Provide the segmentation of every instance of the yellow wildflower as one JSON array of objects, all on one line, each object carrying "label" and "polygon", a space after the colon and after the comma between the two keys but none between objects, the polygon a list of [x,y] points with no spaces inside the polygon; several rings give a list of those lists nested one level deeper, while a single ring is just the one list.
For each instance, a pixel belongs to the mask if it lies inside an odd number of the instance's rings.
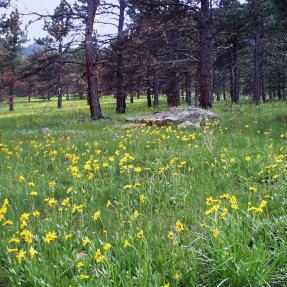
[{"label": "yellow wildflower", "polygon": [[140,167],[135,167],[134,170],[136,173],[140,173],[142,170],[142,168]]},{"label": "yellow wildflower", "polygon": [[57,200],[54,198],[49,198],[48,201],[47,200],[49,206],[52,207],[56,205],[57,204]]},{"label": "yellow wildflower", "polygon": [[219,232],[218,228],[215,228],[213,231],[213,237],[216,238],[219,236]]},{"label": "yellow wildflower", "polygon": [[99,249],[96,250],[95,259],[97,263],[99,263],[103,262],[105,259],[105,257],[101,254],[101,250]]},{"label": "yellow wildflower", "polygon": [[38,210],[34,210],[32,213],[32,216],[35,217],[39,217],[40,216],[40,212]]},{"label": "yellow wildflower", "polygon": [[45,238],[44,236],[44,241],[48,244],[49,244],[57,238],[57,235],[55,231],[50,232],[46,233]]},{"label": "yellow wildflower", "polygon": [[79,280],[84,280],[82,281],[88,280],[90,276],[86,274],[80,274],[79,278],[81,279]]},{"label": "yellow wildflower", "polygon": [[69,187],[66,192],[68,194],[72,192],[73,190],[73,188],[71,187]]},{"label": "yellow wildflower", "polygon": [[20,234],[24,239],[26,243],[27,243],[31,244],[33,240],[33,237],[31,232],[27,230],[23,230]]},{"label": "yellow wildflower", "polygon": [[20,263],[23,263],[21,262],[25,259],[26,251],[20,250],[16,256],[17,261]]},{"label": "yellow wildflower", "polygon": [[126,248],[130,245],[129,244],[128,240],[125,240],[123,244],[123,247]]},{"label": "yellow wildflower", "polygon": [[19,176],[18,181],[20,183],[26,182],[25,181],[25,177],[23,176]]},{"label": "yellow wildflower", "polygon": [[143,230],[142,230],[138,232],[136,236],[138,236],[136,237],[140,239],[144,238],[144,234]]},{"label": "yellow wildflower", "polygon": [[14,238],[10,238],[8,242],[12,244],[19,244],[20,243],[20,239],[16,237],[12,237]]},{"label": "yellow wildflower", "polygon": [[105,243],[103,247],[104,252],[105,251],[107,251],[113,246],[109,243]]},{"label": "yellow wildflower", "polygon": [[144,203],[146,198],[145,197],[144,195],[140,195],[140,202],[143,204]]},{"label": "yellow wildflower", "polygon": [[140,214],[137,210],[133,212],[135,213],[133,215],[136,220],[140,215]]},{"label": "yellow wildflower", "polygon": [[257,190],[257,188],[253,187],[249,187],[249,191],[255,193]]},{"label": "yellow wildflower", "polygon": [[81,261],[77,263],[77,268],[79,269],[84,267],[85,265],[83,261]]},{"label": "yellow wildflower", "polygon": [[61,204],[62,206],[66,206],[70,205],[70,198],[67,198],[63,200]]},{"label": "yellow wildflower", "polygon": [[90,239],[86,236],[85,238],[84,236],[84,239],[82,241],[84,247],[85,247],[91,243]]},{"label": "yellow wildflower", "polygon": [[35,183],[33,182],[29,182],[28,185],[33,188],[35,187]]},{"label": "yellow wildflower", "polygon": [[25,221],[29,220],[30,214],[31,213],[23,213],[24,214],[21,214],[20,219],[21,223],[23,221]]},{"label": "yellow wildflower", "polygon": [[228,214],[228,209],[226,208],[225,207],[220,215],[220,218],[223,219],[225,219],[227,214]]},{"label": "yellow wildflower", "polygon": [[176,223],[175,228],[176,226],[176,231],[180,233],[184,231],[184,227],[183,223],[182,223],[178,220]]},{"label": "yellow wildflower", "polygon": [[56,181],[50,181],[48,184],[48,186],[52,189],[54,189],[56,185]]},{"label": "yellow wildflower", "polygon": [[82,204],[78,205],[74,205],[72,209],[72,213],[77,213],[75,212],[83,213],[84,207],[84,205]]},{"label": "yellow wildflower", "polygon": [[37,253],[35,249],[32,247],[30,247],[29,252],[30,258],[33,259]]},{"label": "yellow wildflower", "polygon": [[3,224],[3,226],[9,225],[13,225],[13,221],[10,219],[6,220]]},{"label": "yellow wildflower", "polygon": [[94,174],[93,173],[89,173],[87,176],[87,179],[90,181],[92,181],[94,177]]},{"label": "yellow wildflower", "polygon": [[168,235],[168,239],[172,241],[175,239],[175,236],[173,231],[169,231]]},{"label": "yellow wildflower", "polygon": [[99,219],[101,214],[101,213],[99,210],[95,212],[93,216],[93,220],[95,221]]}]

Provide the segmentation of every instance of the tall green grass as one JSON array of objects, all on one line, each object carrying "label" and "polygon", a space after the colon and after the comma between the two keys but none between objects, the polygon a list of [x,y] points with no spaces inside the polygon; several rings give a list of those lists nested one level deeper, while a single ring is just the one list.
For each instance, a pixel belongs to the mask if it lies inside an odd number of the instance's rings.
[{"label": "tall green grass", "polygon": [[[82,121],[83,116],[88,115],[88,108],[85,101],[65,101],[63,111],[57,111],[55,101],[47,102],[36,100],[30,104],[22,100],[17,102],[15,114],[8,113],[5,106],[0,106],[0,209],[0,245],[1,257],[0,282],[6,286],[210,286],[287,286],[286,180],[287,156],[286,103],[279,102],[269,103],[256,107],[247,103],[237,106],[220,103],[215,105],[215,111],[221,116],[218,121],[204,125],[200,131],[172,127],[127,126],[125,121],[128,116],[152,112],[145,105],[144,99],[136,100],[135,104],[129,104],[127,115],[114,115],[114,99],[103,99],[103,113],[113,119],[102,121]],[[57,237],[48,244],[45,239],[48,232],[55,232]],[[53,133],[42,135],[39,131],[43,128],[49,128]],[[24,235],[28,230],[32,235],[32,243]],[[92,219],[98,210],[101,214],[97,220]],[[183,223],[183,230],[178,229],[176,223]],[[37,253],[31,258],[31,246]],[[163,98],[160,110],[165,109]],[[10,204],[2,206],[6,198]]]}]

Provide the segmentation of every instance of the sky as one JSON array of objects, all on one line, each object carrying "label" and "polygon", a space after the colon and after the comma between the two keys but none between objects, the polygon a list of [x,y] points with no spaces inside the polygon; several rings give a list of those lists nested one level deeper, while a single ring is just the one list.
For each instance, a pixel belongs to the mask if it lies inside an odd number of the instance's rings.
[{"label": "sky", "polygon": [[[49,14],[53,13],[54,9],[60,4],[60,0],[13,0],[13,6],[18,8],[21,13],[37,12],[41,14]],[[34,39],[35,39],[45,36],[45,32],[43,30],[43,21],[39,21],[28,26],[28,41],[26,45],[27,46],[35,42]],[[114,27],[110,25],[98,25],[97,29],[100,33],[105,34],[115,33]],[[23,24],[27,24],[31,20],[31,16],[23,16]],[[74,3],[74,0],[67,0],[71,3]]]},{"label": "sky", "polygon": [[[19,10],[20,12],[25,13],[34,12],[43,13],[52,13],[55,8],[60,2],[60,0],[14,0],[13,2],[13,6],[16,6]],[[38,38],[44,36],[44,32],[42,28],[43,26],[43,22],[42,21],[34,23],[28,27],[28,43],[26,44],[30,44],[34,42],[34,38]],[[23,18],[23,24],[27,24],[31,18],[32,17],[25,16]]]}]

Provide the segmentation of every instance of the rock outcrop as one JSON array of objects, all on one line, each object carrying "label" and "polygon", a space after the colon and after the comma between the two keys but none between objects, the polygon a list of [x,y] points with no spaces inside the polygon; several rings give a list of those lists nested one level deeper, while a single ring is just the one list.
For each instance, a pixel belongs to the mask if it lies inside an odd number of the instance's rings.
[{"label": "rock outcrop", "polygon": [[178,124],[180,128],[192,127],[194,129],[199,129],[201,124],[206,121],[218,119],[218,115],[213,112],[194,107],[192,108],[171,108],[165,112],[159,112],[154,114],[148,115],[131,117],[127,119],[129,122],[133,122],[144,123],[150,125],[156,125],[161,126],[168,125],[173,123]]}]

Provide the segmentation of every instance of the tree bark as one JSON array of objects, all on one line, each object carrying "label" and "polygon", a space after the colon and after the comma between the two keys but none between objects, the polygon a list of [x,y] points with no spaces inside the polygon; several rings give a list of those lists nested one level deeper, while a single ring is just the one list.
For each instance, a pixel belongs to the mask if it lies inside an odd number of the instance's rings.
[{"label": "tree bark", "polygon": [[254,86],[253,97],[253,101],[256,105],[260,104],[262,96],[262,78],[263,72],[262,74],[263,64],[263,48],[261,38],[262,40],[262,28],[263,24],[262,15],[261,0],[255,0],[255,4],[254,11],[256,29],[255,42],[255,59],[254,80]]},{"label": "tree bark", "polygon": [[210,27],[210,15],[209,0],[201,0],[201,4],[199,24],[200,40],[200,106],[205,109],[212,106],[211,100],[212,82],[211,68],[212,68],[211,50]]},{"label": "tree bark", "polygon": [[126,99],[123,84],[124,80],[123,69],[123,55],[122,51],[123,47],[122,48],[123,36],[123,32],[124,26],[126,1],[124,0],[119,0],[120,11],[119,18],[118,28],[117,51],[117,62],[116,83],[116,93],[117,105],[116,109],[117,113],[121,113],[119,114],[125,113],[126,107]]},{"label": "tree bark", "polygon": [[180,102],[180,95],[178,79],[178,73],[175,71],[171,71],[170,78],[170,83],[167,96],[168,104],[168,106],[172,107],[176,107],[179,106]]},{"label": "tree bark", "polygon": [[278,100],[282,100],[281,88],[280,84],[280,80],[278,80],[277,85],[277,90]]},{"label": "tree bark", "polygon": [[223,70],[222,79],[221,77],[222,92],[224,101],[225,101],[227,100],[226,95],[226,76],[224,71]]},{"label": "tree bark", "polygon": [[284,55],[282,55],[283,70],[282,73],[282,80],[283,96],[284,101],[286,98],[286,56]]},{"label": "tree bark", "polygon": [[199,93],[200,88],[200,84],[196,81],[194,85],[195,87],[195,106],[198,107],[199,105],[199,97],[200,91]]},{"label": "tree bark", "polygon": [[153,107],[156,108],[159,106],[159,93],[158,80],[157,75],[155,70],[153,73],[153,94],[154,98],[153,103]]},{"label": "tree bark", "polygon": [[231,71],[230,71],[232,76],[231,79],[231,95],[232,103],[238,104],[239,102],[239,95],[240,91],[239,82],[239,69],[238,65],[237,48],[235,44],[233,46],[231,58]]},{"label": "tree bark", "polygon": [[118,53],[117,62],[116,82],[116,97],[117,103],[116,112],[121,114],[125,113],[126,109],[126,99],[123,84],[124,79],[123,74],[123,60],[122,53],[120,52]]},{"label": "tree bark", "polygon": [[185,77],[186,82],[185,83],[186,97],[185,101],[190,107],[192,104],[192,99],[191,82],[191,77],[190,72],[186,72]]},{"label": "tree bark", "polygon": [[59,65],[59,70],[58,87],[58,108],[61,109],[62,109],[63,90],[63,54],[62,41],[60,41],[59,48],[59,54],[60,58]]},{"label": "tree bark", "polygon": [[150,84],[147,89],[147,104],[150,109],[152,106],[151,91]]},{"label": "tree bark", "polygon": [[14,90],[15,84],[14,79],[12,79],[9,85],[9,110],[10,112],[14,111]]},{"label": "tree bark", "polygon": [[262,95],[262,100],[264,104],[266,101],[266,91],[265,78],[264,67],[264,63],[262,66],[261,76],[262,82],[261,80],[262,87],[261,85]]},{"label": "tree bark", "polygon": [[233,65],[232,57],[230,54],[230,67],[229,65],[230,71],[230,97],[233,102],[234,96],[234,80]]},{"label": "tree bark", "polygon": [[99,4],[99,0],[87,0],[87,8],[86,27],[84,43],[85,47],[86,67],[87,72],[88,88],[88,101],[90,108],[91,119],[96,120],[102,118],[102,114],[101,109],[99,97],[96,70],[96,59],[93,39],[93,35],[95,15]]}]

